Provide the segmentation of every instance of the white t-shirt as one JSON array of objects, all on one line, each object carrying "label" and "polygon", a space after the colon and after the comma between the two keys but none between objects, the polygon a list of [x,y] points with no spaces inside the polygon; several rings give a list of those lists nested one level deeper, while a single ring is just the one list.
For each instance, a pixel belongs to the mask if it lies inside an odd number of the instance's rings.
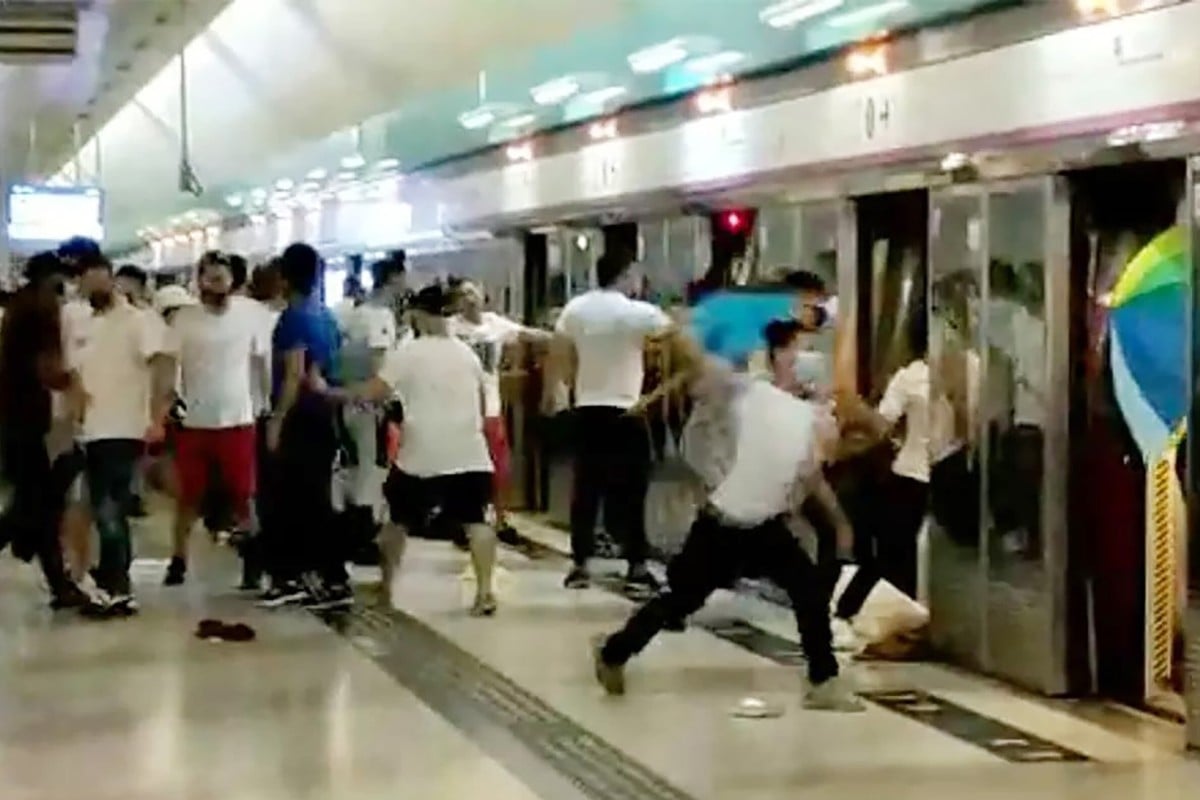
[{"label": "white t-shirt", "polygon": [[574,342],[578,363],[575,384],[576,406],[599,406],[629,409],[641,395],[643,379],[644,338],[669,328],[670,320],[663,310],[652,304],[631,299],[618,291],[599,289],[586,292],[569,301],[558,318],[555,330]]},{"label": "white t-shirt", "polygon": [[344,317],[342,330],[345,342],[342,353],[343,380],[350,384],[367,380],[374,375],[374,355],[377,351],[391,349],[397,342],[397,329],[395,316],[392,309],[367,302],[356,307]]},{"label": "white t-shirt", "polygon": [[1045,385],[1045,362],[1046,328],[1044,321],[1024,308],[1019,308],[1014,315],[1013,355],[1015,376],[1014,405],[1014,424],[1044,427],[1046,409],[1043,389]]},{"label": "white t-shirt", "polygon": [[[955,408],[948,397],[943,393],[930,399],[931,407],[929,413],[929,431],[931,463],[936,464],[967,446],[969,442],[965,441],[958,431]],[[973,434],[979,419],[979,409],[981,378],[981,360],[978,354],[971,350],[963,352],[965,366],[966,422],[968,428]]]},{"label": "white t-shirt", "polygon": [[87,319],[85,335],[79,335],[79,327],[73,330],[75,349],[73,366],[78,370],[84,390],[90,397],[80,438],[85,441],[112,439],[143,439],[150,423],[152,377],[149,361],[153,356],[172,352],[171,339],[161,318],[156,313],[138,309],[118,297],[110,309],[101,314],[93,314]]},{"label": "white t-shirt", "polygon": [[390,386],[403,408],[403,433],[395,464],[403,472],[420,478],[472,472],[492,472],[492,464],[483,431],[481,396],[485,380],[483,368],[473,351],[462,341],[452,336],[424,336],[401,343],[389,353],[378,377]]},{"label": "white t-shirt", "polygon": [[797,485],[821,469],[816,437],[817,414],[812,403],[795,397],[765,381],[752,380],[740,390],[732,406],[736,440],[732,462],[723,479],[709,497],[709,502],[730,521],[750,527],[791,511],[799,500],[796,493]]},{"label": "white t-shirt", "polygon": [[185,427],[197,429],[224,429],[252,425],[255,419],[255,361],[262,365],[270,354],[270,341],[264,338],[264,307],[246,298],[234,297],[222,312],[215,312],[202,305],[179,309],[171,326],[177,352],[181,395],[187,407]]},{"label": "white t-shirt", "polygon": [[478,357],[483,367],[485,376],[485,415],[490,418],[500,417],[502,408],[500,391],[499,372],[504,347],[517,341],[523,330],[523,326],[501,315],[491,312],[483,312],[480,322],[474,323],[459,315],[451,320],[451,333],[465,342]]},{"label": "white t-shirt", "polygon": [[260,417],[269,413],[271,409],[270,386],[271,386],[273,361],[270,351],[275,327],[282,312],[258,301],[250,300],[258,309],[260,325],[260,334],[268,350],[262,366],[263,374],[259,377],[251,376],[251,385],[254,409],[256,417]]},{"label": "white t-shirt", "polygon": [[892,469],[895,474],[928,484],[930,471],[929,460],[930,445],[929,428],[929,402],[930,378],[928,365],[923,359],[912,362],[895,373],[889,382],[879,405],[878,413],[894,426],[902,417],[905,421],[905,435],[904,440],[893,462]]}]

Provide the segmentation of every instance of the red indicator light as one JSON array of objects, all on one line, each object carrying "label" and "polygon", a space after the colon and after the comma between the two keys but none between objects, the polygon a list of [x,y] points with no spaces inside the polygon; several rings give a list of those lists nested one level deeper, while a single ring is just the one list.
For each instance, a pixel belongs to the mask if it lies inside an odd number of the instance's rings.
[{"label": "red indicator light", "polygon": [[726,214],[725,219],[726,226],[730,231],[737,232],[742,226],[743,220],[740,214],[735,211],[731,211]]}]

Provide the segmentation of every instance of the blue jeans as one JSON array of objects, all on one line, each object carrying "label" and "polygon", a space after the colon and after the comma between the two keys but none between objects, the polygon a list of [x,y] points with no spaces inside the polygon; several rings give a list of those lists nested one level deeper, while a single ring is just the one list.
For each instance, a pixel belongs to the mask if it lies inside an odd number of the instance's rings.
[{"label": "blue jeans", "polygon": [[116,594],[126,594],[131,590],[129,572],[132,561],[132,545],[129,513],[135,469],[144,449],[143,441],[131,439],[107,439],[88,442],[85,446],[87,487],[94,520],[98,533],[100,554],[97,581],[106,591]]}]

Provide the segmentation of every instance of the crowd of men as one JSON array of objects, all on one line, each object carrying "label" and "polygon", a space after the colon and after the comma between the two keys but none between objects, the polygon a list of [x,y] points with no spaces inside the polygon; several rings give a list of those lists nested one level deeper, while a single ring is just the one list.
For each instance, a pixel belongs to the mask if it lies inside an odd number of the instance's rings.
[{"label": "crowd of men", "polygon": [[[477,580],[470,613],[489,617],[498,609],[493,583],[498,541],[512,535],[504,503],[510,460],[499,385],[503,349],[522,340],[554,343],[573,397],[575,462],[568,589],[588,587],[598,514],[625,550],[627,594],[644,603],[619,632],[594,643],[596,677],[610,693],[624,692],[624,665],[664,628],[676,628],[716,590],[744,573],[769,577],[790,595],[807,660],[812,708],[853,712],[861,705],[839,680],[829,613],[830,581],[791,532],[789,517],[805,512],[825,531],[826,562],[850,555],[855,537],[823,473],[841,447],[824,356],[814,359],[811,338],[829,327],[836,310],[817,277],[803,273],[791,283],[792,307],[765,327],[757,376],[752,352],[708,353],[660,308],[635,298],[637,278],[631,258],[606,253],[596,264],[597,287],[570,300],[549,332],[527,327],[486,309],[483,291],[469,280],[408,290],[403,252],[372,265],[372,287],[336,315],[322,302],[320,255],[306,244],[295,244],[250,276],[245,260],[213,251],[197,263],[193,289],[171,285],[149,293],[146,275],[133,267],[116,270],[95,243],[76,239],[28,261],[25,285],[11,297],[0,333],[0,453],[12,496],[0,521],[0,537],[20,558],[39,560],[55,608],[77,608],[90,617],[135,615],[131,526],[147,456],[165,454],[171,465],[164,484],[174,501],[173,552],[163,583],[177,587],[188,578],[189,539],[217,487],[243,558],[243,589],[262,592],[263,605],[333,609],[354,604],[346,566],[360,548],[375,550],[383,570],[383,602],[393,606],[408,535],[436,523],[460,532]],[[691,396],[688,457],[704,493],[699,513],[662,586],[649,568],[644,509],[651,459],[643,420],[645,342],[666,338],[680,357],[660,390],[684,390]],[[922,415],[928,379],[922,354],[897,376],[878,411],[853,398],[839,400],[838,423],[854,419],[882,441],[905,416]],[[894,495],[919,527],[928,475],[926,429],[914,421],[895,469]],[[838,613],[846,624],[881,573],[864,568],[853,596]]]}]

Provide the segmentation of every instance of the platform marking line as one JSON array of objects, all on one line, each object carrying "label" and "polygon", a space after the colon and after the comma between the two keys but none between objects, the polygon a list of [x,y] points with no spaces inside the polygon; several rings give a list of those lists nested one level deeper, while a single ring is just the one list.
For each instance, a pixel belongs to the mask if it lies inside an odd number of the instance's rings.
[{"label": "platform marking line", "polygon": [[[1091,762],[1092,757],[919,689],[877,692],[860,692],[859,697],[951,737],[975,746],[1004,761],[1023,764],[1051,762]],[[782,666],[802,667],[806,662],[798,644],[741,619],[690,621],[689,626],[701,629],[724,641]],[[537,552],[539,559],[552,558],[565,560],[565,554],[520,532],[522,552]],[[614,575],[593,576],[593,585],[610,594],[626,598],[621,579]]]},{"label": "platform marking line", "polygon": [[456,727],[538,795],[549,800],[696,800],[661,776],[563,714],[413,616],[402,612],[362,607],[346,612],[331,612],[316,615],[434,711]]}]

